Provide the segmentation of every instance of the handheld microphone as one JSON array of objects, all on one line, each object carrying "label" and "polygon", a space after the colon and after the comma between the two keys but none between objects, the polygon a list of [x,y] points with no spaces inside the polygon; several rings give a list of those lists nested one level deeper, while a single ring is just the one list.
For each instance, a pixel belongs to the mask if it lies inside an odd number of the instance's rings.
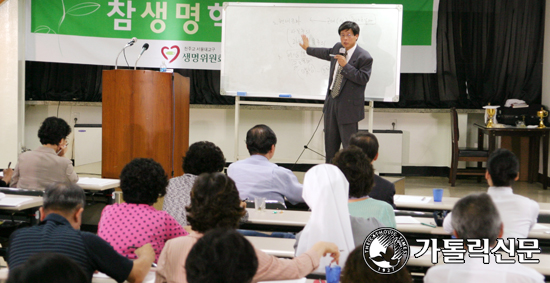
[{"label": "handheld microphone", "polygon": [[339,55],[340,55],[344,56],[346,52],[346,49],[343,47],[339,49]]},{"label": "handheld microphone", "polygon": [[115,61],[115,70],[117,69],[118,63],[118,59],[121,53],[127,48],[134,45],[137,41],[137,38],[135,37],[133,37],[125,46],[118,54]]},{"label": "handheld microphone", "polygon": [[[346,51],[347,50],[343,47],[339,49],[339,53],[337,55],[340,55],[345,56]],[[336,55],[332,54],[329,54],[330,57],[334,58]]]},{"label": "handheld microphone", "polygon": [[137,64],[143,53],[147,50],[148,50],[149,46],[149,45],[150,44],[146,43],[142,46],[142,50],[137,59],[135,63],[134,70],[136,70],[137,66]]}]

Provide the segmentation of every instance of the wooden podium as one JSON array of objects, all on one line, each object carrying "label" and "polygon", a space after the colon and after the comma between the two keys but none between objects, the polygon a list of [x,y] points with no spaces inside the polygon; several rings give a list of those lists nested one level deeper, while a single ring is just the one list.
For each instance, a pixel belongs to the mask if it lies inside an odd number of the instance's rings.
[{"label": "wooden podium", "polygon": [[161,164],[169,177],[183,175],[182,158],[187,150],[189,145],[189,79],[176,73],[166,73],[144,70],[103,70],[102,145],[102,178],[119,178],[122,168],[132,160],[139,157],[152,158]]}]

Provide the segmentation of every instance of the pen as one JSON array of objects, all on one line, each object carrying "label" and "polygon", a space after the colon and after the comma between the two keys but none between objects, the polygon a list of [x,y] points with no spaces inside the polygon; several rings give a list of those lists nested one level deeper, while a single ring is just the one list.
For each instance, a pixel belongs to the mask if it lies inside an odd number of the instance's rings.
[{"label": "pen", "polygon": [[438,226],[431,224],[425,223],[421,223],[421,224],[429,227],[435,228]]},{"label": "pen", "polygon": [[8,170],[9,168],[10,170],[11,162],[9,162],[8,166]]}]

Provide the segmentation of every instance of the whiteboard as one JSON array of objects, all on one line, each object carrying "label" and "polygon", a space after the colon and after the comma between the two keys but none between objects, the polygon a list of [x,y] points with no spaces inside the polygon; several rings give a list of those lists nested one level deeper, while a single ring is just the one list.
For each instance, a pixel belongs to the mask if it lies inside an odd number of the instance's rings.
[{"label": "whiteboard", "polygon": [[300,47],[302,33],[308,36],[311,47],[324,47],[331,48],[340,40],[338,29],[341,23],[348,20],[356,22],[361,27],[357,44],[368,51],[373,58],[372,73],[365,92],[365,100],[395,102],[399,100],[400,65],[401,59],[402,5],[352,4],[307,4],[285,3],[224,3],[222,27],[222,54],[220,91],[222,95],[254,97],[285,97],[324,100],[327,92],[330,68],[330,62],[310,56]]}]

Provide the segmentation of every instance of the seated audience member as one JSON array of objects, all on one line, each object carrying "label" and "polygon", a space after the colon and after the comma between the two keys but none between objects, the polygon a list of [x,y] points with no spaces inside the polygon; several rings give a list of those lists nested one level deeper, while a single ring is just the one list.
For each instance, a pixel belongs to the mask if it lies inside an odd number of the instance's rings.
[{"label": "seated audience member", "polygon": [[258,261],[255,250],[248,240],[243,236],[234,230],[219,228],[206,233],[203,237],[198,240],[189,253],[186,261],[185,268],[187,275],[187,281],[190,283],[248,283],[252,281],[258,267]]},{"label": "seated audience member", "polygon": [[387,282],[398,283],[412,283],[413,281],[411,275],[405,266],[397,272],[392,274],[382,274],[375,272],[367,266],[364,259],[362,246],[357,246],[349,255],[341,274],[341,283],[362,283],[366,282],[371,283],[383,283]]},{"label": "seated audience member", "polygon": [[42,145],[35,150],[22,153],[19,157],[10,185],[12,187],[27,189],[38,189],[43,190],[47,185],[60,182],[63,183],[67,182],[74,183],[78,182],[78,177],[70,160],[64,157],[68,144],[66,140],[67,136],[71,133],[71,127],[62,119],[55,117],[48,117],[43,122],[38,132],[38,136]]},{"label": "seated audience member", "polygon": [[126,165],[123,169],[120,176],[120,185],[125,203],[107,205],[102,212],[98,227],[98,235],[112,245],[116,251],[128,258],[135,259],[135,248],[150,242],[155,252],[155,263],[167,240],[188,234],[174,218],[164,211],[158,211],[152,205],[157,202],[159,196],[164,196],[168,182],[164,170],[161,165],[152,159],[136,158]]},{"label": "seated audience member", "polygon": [[1,180],[0,181],[0,187],[9,187],[10,182],[13,175],[13,169],[8,168],[3,170],[3,176]]},{"label": "seated audience member", "polygon": [[[317,241],[325,241],[335,243],[338,247],[341,253],[341,258],[344,262],[349,253],[357,246],[361,246],[365,238],[374,230],[383,225],[374,218],[367,219],[350,216],[348,210],[348,182],[343,174],[336,166],[328,164],[322,164],[313,167],[305,174],[303,196],[306,202],[311,209],[311,216],[303,230],[297,236],[297,240],[295,245],[296,255],[301,255],[313,246]],[[330,258],[322,258],[318,271],[324,271],[325,266],[330,264]]]},{"label": "seated audience member", "polygon": [[249,158],[232,163],[228,168],[227,173],[235,182],[241,198],[254,200],[255,197],[264,197],[268,200],[276,200],[284,204],[286,197],[291,204],[303,203],[302,194],[302,184],[299,183],[297,177],[289,170],[268,161],[274,156],[277,139],[275,134],[272,129],[265,125],[256,125],[247,132],[246,142],[247,148],[251,156]]},{"label": "seated audience member", "polygon": [[[206,233],[216,228],[235,229],[238,225],[239,219],[245,214],[245,210],[241,205],[238,192],[233,181],[223,173],[203,173],[196,180],[191,193],[191,204],[187,209],[188,213],[187,218],[193,230],[189,236],[168,240],[160,256],[156,273],[156,282],[187,282],[185,268],[187,257],[194,244]],[[301,278],[313,271],[319,264],[319,259],[329,252],[338,262],[339,254],[338,247],[332,243],[318,242],[309,250],[302,255],[291,259],[283,259],[268,255],[260,250],[254,249],[258,260],[258,269],[254,277],[253,282],[273,280],[284,280]]]},{"label": "seated audience member", "polygon": [[[349,145],[353,145],[358,147],[362,149],[363,151],[371,161],[371,164],[378,159],[379,153],[379,144],[377,139],[375,135],[370,133],[366,131],[359,131],[351,136],[350,140]],[[395,187],[393,183],[375,174],[374,177],[374,184],[369,194],[370,197],[379,200],[384,201],[391,205],[395,209],[394,199],[395,191]]]},{"label": "seated audience member", "polygon": [[30,257],[25,263],[10,271],[7,283],[40,283],[45,282],[68,283],[87,283],[89,282],[88,278],[80,266],[67,256],[61,254],[51,253],[39,253]]},{"label": "seated audience member", "polygon": [[[428,283],[433,282],[478,282],[482,283],[491,282],[544,282],[544,276],[533,269],[522,265],[516,262],[515,264],[502,264],[496,263],[494,254],[489,254],[489,263],[483,263],[483,257],[470,257],[467,251],[464,257],[464,263],[458,264],[453,264],[437,265],[429,269],[424,278],[424,282]],[[454,206],[452,219],[453,235],[464,241],[465,249],[468,250],[467,245],[467,239],[488,239],[491,248],[496,245],[497,238],[501,238],[503,234],[503,224],[497,208],[491,197],[485,193],[469,195],[459,200]],[[478,250],[482,250],[479,246],[474,248]]]},{"label": "seated audience member", "polygon": [[200,174],[218,172],[222,171],[225,165],[225,159],[221,149],[211,142],[203,141],[194,143],[190,146],[186,154],[183,158],[183,167],[184,175],[170,179],[163,205],[163,210],[170,214],[182,226],[188,226],[185,207],[190,204],[190,192],[195,180]]},{"label": "seated audience member", "polygon": [[365,218],[374,217],[386,227],[396,228],[395,214],[392,206],[385,202],[369,197],[369,193],[372,187],[373,183],[374,170],[370,161],[360,148],[353,146],[349,146],[348,148],[340,150],[333,159],[333,164],[337,166],[344,174],[349,183],[349,212],[352,216]]},{"label": "seated audience member", "polygon": [[[538,203],[528,198],[513,193],[512,186],[513,182],[519,179],[519,161],[513,153],[506,149],[501,148],[496,150],[491,154],[487,163],[487,170],[485,176],[487,180],[489,187],[487,194],[491,197],[497,208],[503,222],[504,228],[503,238],[528,238],[529,232],[537,222],[539,211],[539,207]],[[444,230],[450,233],[453,231],[452,222],[452,215],[455,213],[449,213],[446,217],[443,224]]]},{"label": "seated audience member", "polygon": [[40,209],[41,223],[36,226],[18,229],[10,237],[8,253],[8,263],[11,271],[17,270],[17,267],[22,266],[32,256],[41,252],[49,252],[61,254],[67,256],[76,262],[82,268],[90,282],[93,274],[96,270],[104,273],[119,282],[126,280],[130,282],[141,282],[150,270],[151,265],[155,258],[153,249],[150,244],[146,243],[135,251],[138,258],[133,261],[119,254],[105,241],[94,234],[80,231],[83,210],[86,202],[85,192],[75,184],[56,183],[46,187],[43,198],[43,205]]}]

